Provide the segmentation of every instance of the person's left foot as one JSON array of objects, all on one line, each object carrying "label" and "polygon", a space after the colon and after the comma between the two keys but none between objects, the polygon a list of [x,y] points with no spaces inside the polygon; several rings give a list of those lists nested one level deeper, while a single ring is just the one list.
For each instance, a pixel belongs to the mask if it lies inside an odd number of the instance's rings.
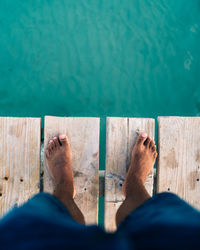
[{"label": "person's left foot", "polygon": [[54,195],[61,198],[63,197],[68,198],[74,198],[75,194],[74,182],[73,180],[72,159],[72,154],[69,142],[67,136],[64,134],[62,134],[57,137],[53,137],[49,142],[47,146],[47,148],[45,152],[46,157],[46,161],[49,172],[53,180],[54,188]]}]

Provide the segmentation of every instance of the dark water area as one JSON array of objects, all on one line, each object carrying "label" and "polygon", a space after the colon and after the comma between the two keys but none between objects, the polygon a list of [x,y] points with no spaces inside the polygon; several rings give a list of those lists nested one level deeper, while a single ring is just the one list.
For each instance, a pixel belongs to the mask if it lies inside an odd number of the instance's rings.
[{"label": "dark water area", "polygon": [[46,115],[65,116],[93,116],[101,118],[100,170],[105,168],[105,125],[106,116],[151,117],[175,115],[184,116],[200,116],[200,0],[172,0],[135,0],[131,1],[79,0],[63,0],[39,1],[31,0],[27,1],[6,0],[0,2],[0,116],[11,116],[42,117]]}]

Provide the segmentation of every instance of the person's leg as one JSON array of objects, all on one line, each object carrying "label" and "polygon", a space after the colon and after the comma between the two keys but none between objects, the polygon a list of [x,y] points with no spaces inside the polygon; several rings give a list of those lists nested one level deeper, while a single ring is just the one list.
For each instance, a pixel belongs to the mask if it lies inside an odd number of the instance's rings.
[{"label": "person's leg", "polygon": [[124,183],[122,188],[125,196],[125,200],[119,208],[116,215],[116,220],[117,226],[134,210],[150,198],[150,196],[145,188],[144,183],[148,174],[153,167],[157,156],[156,147],[154,141],[148,137],[146,133],[141,133],[138,137],[135,146],[133,147],[132,154],[131,163]]},{"label": "person's leg", "polygon": [[82,213],[74,201],[75,193],[72,165],[72,155],[70,145],[67,136],[63,134],[55,137],[48,142],[47,148],[45,152],[48,169],[53,181],[54,189],[53,195],[65,205],[72,218],[83,225],[85,223],[83,214]]}]

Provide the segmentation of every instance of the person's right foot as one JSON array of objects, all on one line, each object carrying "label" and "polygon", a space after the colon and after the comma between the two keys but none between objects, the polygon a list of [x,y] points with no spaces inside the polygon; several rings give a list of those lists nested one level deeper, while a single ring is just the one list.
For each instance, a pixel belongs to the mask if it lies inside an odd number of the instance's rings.
[{"label": "person's right foot", "polygon": [[61,134],[58,136],[51,139],[48,144],[45,152],[46,156],[46,161],[48,169],[53,181],[54,189],[53,195],[61,201],[66,207],[73,219],[82,224],[85,224],[84,216],[74,201],[75,193],[72,165],[72,154],[68,138],[65,134]]},{"label": "person's right foot", "polygon": [[52,178],[54,187],[54,194],[60,198],[64,198],[68,197],[70,198],[74,198],[75,194],[72,165],[72,154],[69,142],[67,137],[65,134],[61,134],[57,137],[53,137],[49,142],[47,146],[47,148],[45,152],[46,156],[46,161],[48,168],[50,174]]},{"label": "person's right foot", "polygon": [[149,137],[148,138],[146,133],[141,133],[138,137],[136,143],[133,148],[130,166],[125,179],[122,189],[123,193],[125,197],[130,194],[134,193],[134,189],[135,185],[134,182],[137,181],[144,183],[148,174],[149,174],[151,169],[152,169],[155,162],[157,156],[156,147],[156,146],[153,140]]}]

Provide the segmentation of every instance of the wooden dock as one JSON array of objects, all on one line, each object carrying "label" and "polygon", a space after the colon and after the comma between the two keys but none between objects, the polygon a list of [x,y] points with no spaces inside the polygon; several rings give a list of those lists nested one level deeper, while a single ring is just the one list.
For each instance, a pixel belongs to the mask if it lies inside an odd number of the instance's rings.
[{"label": "wooden dock", "polygon": [[[46,116],[44,128],[44,145],[41,139],[41,118],[30,118],[0,117],[0,214],[3,215],[12,208],[21,204],[40,191],[52,192],[51,180],[49,176],[45,161],[44,150],[50,138],[61,133],[65,133],[69,138],[72,149],[73,159],[73,168],[75,180],[75,185],[77,193],[75,201],[84,214],[87,224],[98,224],[98,201],[99,195],[104,195],[105,199],[105,227],[108,232],[116,230],[115,215],[124,198],[121,191],[123,182],[130,162],[131,151],[136,139],[138,131],[146,131],[150,137],[154,138],[155,134],[155,120],[151,118],[123,118],[111,117],[107,118],[106,139],[106,171],[99,171],[99,118],[90,118],[86,117],[80,118]],[[151,172],[146,181],[145,186],[150,194],[166,191],[176,193],[195,207],[200,210],[200,117],[158,117],[157,122],[157,127],[158,131],[157,135],[158,155],[156,170]]]}]

